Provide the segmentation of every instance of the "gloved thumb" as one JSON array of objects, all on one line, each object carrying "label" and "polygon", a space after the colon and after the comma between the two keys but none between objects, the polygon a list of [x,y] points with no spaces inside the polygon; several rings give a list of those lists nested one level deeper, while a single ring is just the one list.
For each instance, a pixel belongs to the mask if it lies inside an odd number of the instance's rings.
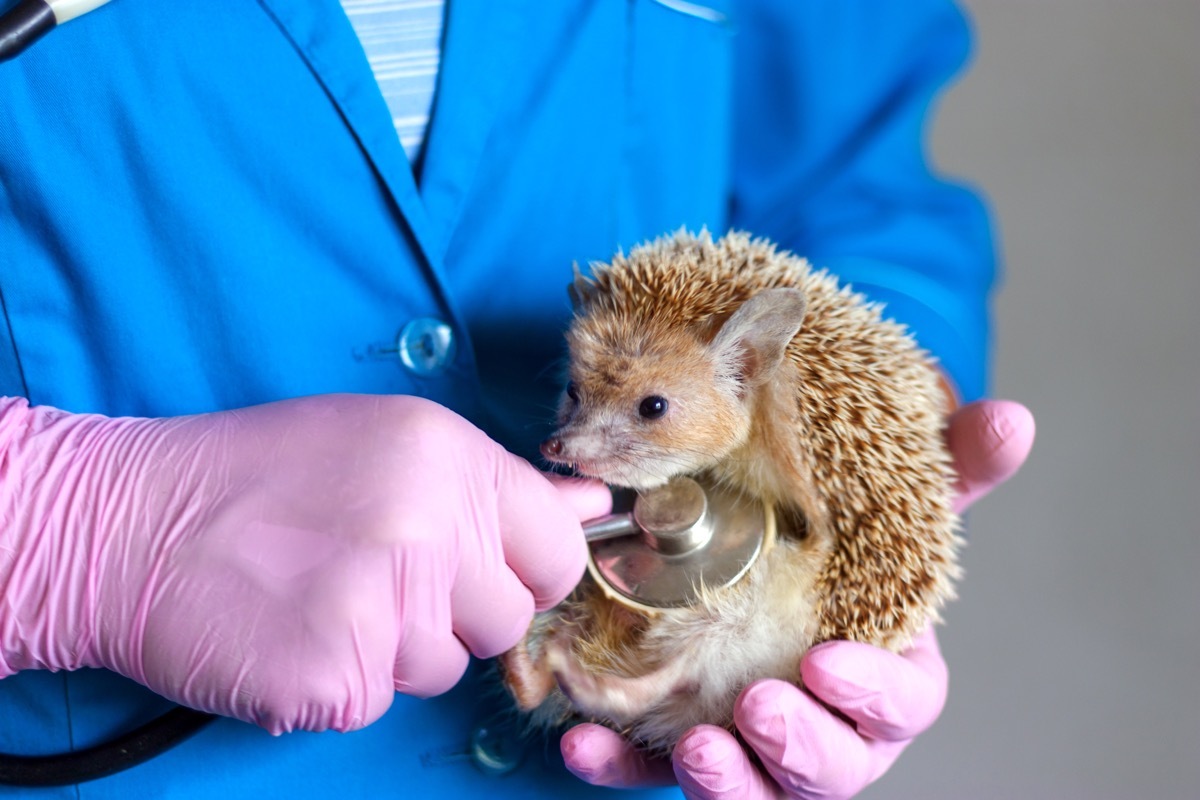
[{"label": "gloved thumb", "polygon": [[1004,400],[983,400],[965,406],[951,416],[946,435],[958,477],[956,486],[955,511],[960,512],[1012,476],[1025,461],[1032,447],[1035,434],[1034,418],[1027,408],[1016,402]]},{"label": "gloved thumb", "polygon": [[602,517],[610,513],[612,509],[612,493],[602,482],[590,479],[571,477],[553,473],[546,473],[546,477],[558,491],[561,497],[575,512],[581,523]]}]

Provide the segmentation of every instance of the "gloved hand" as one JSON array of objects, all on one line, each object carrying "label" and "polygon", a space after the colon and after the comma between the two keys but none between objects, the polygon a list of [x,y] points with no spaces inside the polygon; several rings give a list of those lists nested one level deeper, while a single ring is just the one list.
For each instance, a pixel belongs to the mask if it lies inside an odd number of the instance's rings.
[{"label": "gloved hand", "polygon": [[584,570],[586,552],[579,521],[607,513],[611,498],[600,483],[550,481],[455,414],[418,398],[335,395],[300,399],[229,412],[168,419],[118,419],[30,407],[21,399],[0,400],[0,679],[22,669],[109,668],[185,705],[254,722],[276,733],[297,728],[351,730],[381,717],[397,690],[421,697],[446,691],[464,674],[469,652],[488,658],[511,648],[523,635],[535,610],[554,606],[576,585]]},{"label": "gloved hand", "polygon": [[[806,691],[784,681],[757,681],[742,692],[735,709],[735,725],[766,768],[765,775],[730,733],[714,726],[699,726],[687,732],[677,745],[670,761],[647,759],[615,732],[597,725],[580,725],[567,732],[560,743],[567,766],[582,779],[593,784],[628,787],[679,783],[686,797],[710,800],[721,798],[850,798],[884,773],[913,738],[927,728],[940,713],[946,697],[947,671],[932,630],[926,631],[900,656],[859,642],[825,642],[806,653],[799,668]],[[1033,441],[1034,419],[1022,405],[1004,401],[984,401],[966,406],[952,416],[946,437],[959,475],[956,509],[960,511],[1014,474],[1026,458]]]}]

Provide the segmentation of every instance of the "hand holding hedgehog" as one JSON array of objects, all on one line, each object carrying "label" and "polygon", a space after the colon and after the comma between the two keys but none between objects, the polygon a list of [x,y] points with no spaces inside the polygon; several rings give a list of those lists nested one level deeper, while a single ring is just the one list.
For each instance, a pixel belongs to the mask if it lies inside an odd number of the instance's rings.
[{"label": "hand holding hedgehog", "polygon": [[570,332],[571,376],[559,431],[544,447],[546,456],[613,484],[647,489],[678,475],[698,475],[773,505],[786,523],[782,541],[753,567],[743,584],[706,594],[697,606],[645,617],[616,605],[585,584],[571,601],[540,620],[522,644],[505,658],[508,683],[521,705],[552,721],[577,711],[621,730],[648,749],[667,753],[694,724],[733,727],[735,699],[748,684],[767,677],[793,681],[801,655],[817,642],[844,637],[897,650],[907,647],[952,593],[956,543],[949,458],[941,438],[945,407],[931,363],[902,330],[824,274],[811,272],[804,261],[735,233],[720,241],[678,234],[596,268],[594,282],[576,282],[578,314]]},{"label": "hand holding hedgehog", "polygon": [[[739,740],[728,731],[708,724],[685,732],[669,758],[652,757],[607,727],[584,722],[564,734],[561,747],[567,767],[588,783],[617,787],[680,784],[688,798],[710,800],[736,796],[756,800],[781,797],[850,798],[885,772],[912,739],[924,731],[939,715],[946,695],[947,673],[931,628],[901,655],[846,640],[825,643],[806,652],[797,671],[807,691],[779,680],[754,682],[738,697],[734,713]],[[1033,444],[1034,419],[1022,405],[1007,401],[978,401],[951,415],[946,436],[957,476],[954,509],[960,513],[1018,471]],[[743,742],[755,751],[757,765],[743,748]]]}]

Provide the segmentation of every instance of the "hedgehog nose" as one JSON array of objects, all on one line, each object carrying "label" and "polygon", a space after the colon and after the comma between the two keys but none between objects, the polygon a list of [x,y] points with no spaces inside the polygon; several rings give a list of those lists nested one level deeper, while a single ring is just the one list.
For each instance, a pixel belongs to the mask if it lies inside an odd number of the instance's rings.
[{"label": "hedgehog nose", "polygon": [[563,444],[562,439],[556,436],[552,436],[544,441],[540,446],[541,453],[548,459],[554,459],[562,455],[563,449]]}]

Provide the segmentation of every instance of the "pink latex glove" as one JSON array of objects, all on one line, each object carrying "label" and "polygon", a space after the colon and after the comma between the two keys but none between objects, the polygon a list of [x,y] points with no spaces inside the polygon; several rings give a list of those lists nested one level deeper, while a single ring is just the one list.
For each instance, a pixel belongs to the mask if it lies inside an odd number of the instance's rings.
[{"label": "pink latex glove", "polygon": [[[599,725],[580,725],[567,732],[560,743],[567,766],[583,780],[600,785],[628,787],[678,783],[689,799],[850,798],[884,773],[913,738],[927,728],[940,713],[946,698],[947,671],[932,630],[927,630],[907,652],[898,655],[857,642],[825,642],[806,653],[799,668],[806,690],[784,681],[763,680],[744,689],[735,708],[735,725],[767,771],[760,769],[734,737],[722,728],[701,725],[688,731],[678,743],[670,761],[648,759],[617,734]],[[1014,474],[1026,458],[1034,439],[1034,419],[1022,405],[1005,401],[983,401],[963,407],[952,416],[946,436],[960,477],[956,509],[960,511]]]},{"label": "pink latex glove", "polygon": [[556,605],[579,581],[587,555],[579,521],[607,513],[610,495],[599,483],[561,482],[556,485],[452,412],[418,398],[337,395],[306,398],[222,413],[165,419],[117,419],[30,407],[21,399],[0,400],[0,678],[25,669],[109,668],[185,705],[256,723],[272,731],[360,728],[383,715],[397,690],[422,697],[446,691],[462,677],[470,653],[489,658],[508,649],[522,637],[535,611]]}]

